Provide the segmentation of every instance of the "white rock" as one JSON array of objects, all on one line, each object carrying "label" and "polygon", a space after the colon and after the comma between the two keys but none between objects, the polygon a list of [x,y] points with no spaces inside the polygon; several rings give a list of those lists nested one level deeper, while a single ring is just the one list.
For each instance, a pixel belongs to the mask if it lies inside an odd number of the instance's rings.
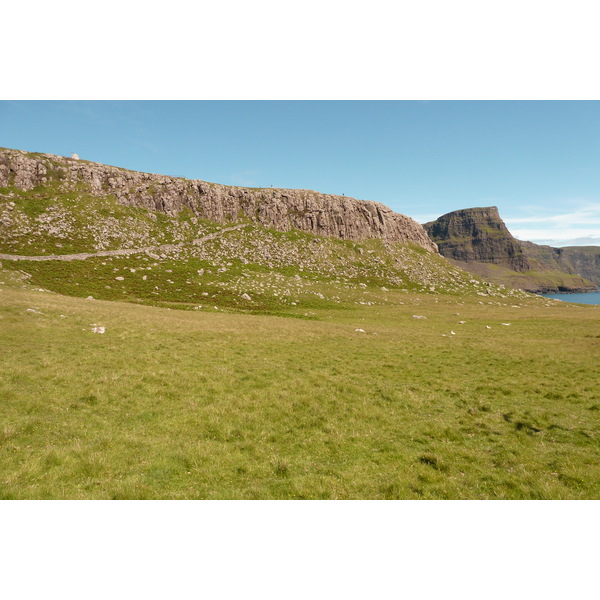
[{"label": "white rock", "polygon": [[363,329],[357,328],[359,329],[355,329],[356,332],[365,332],[365,330]]},{"label": "white rock", "polygon": [[124,279],[124,277],[120,276],[114,278],[118,281],[123,281]]},{"label": "white rock", "polygon": [[418,315],[413,315],[413,318],[416,319],[427,319],[427,317]]},{"label": "white rock", "polygon": [[245,293],[241,295],[241,298],[248,301],[251,301],[251,297],[246,293]]}]

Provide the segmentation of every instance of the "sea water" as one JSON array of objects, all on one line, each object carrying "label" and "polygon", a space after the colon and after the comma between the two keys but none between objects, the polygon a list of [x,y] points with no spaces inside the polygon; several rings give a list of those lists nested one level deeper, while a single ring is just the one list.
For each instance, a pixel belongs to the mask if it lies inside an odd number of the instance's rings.
[{"label": "sea water", "polygon": [[547,298],[551,298],[574,303],[587,304],[600,305],[600,290],[596,291],[583,293],[556,293],[538,294]]}]

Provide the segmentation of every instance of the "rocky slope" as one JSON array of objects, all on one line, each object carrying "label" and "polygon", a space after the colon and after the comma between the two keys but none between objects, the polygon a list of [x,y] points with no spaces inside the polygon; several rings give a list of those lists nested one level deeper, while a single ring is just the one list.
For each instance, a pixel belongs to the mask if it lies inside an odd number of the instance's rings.
[{"label": "rocky slope", "polygon": [[101,164],[46,154],[28,153],[18,150],[0,149],[0,188],[11,186],[25,191],[44,186],[58,193],[62,193],[84,189],[88,193],[99,196],[113,195],[121,205],[143,208],[173,216],[188,208],[198,217],[224,224],[246,218],[281,231],[299,230],[322,236],[358,241],[375,238],[390,242],[410,242],[436,253],[437,248],[420,225],[411,218],[394,212],[380,203],[363,201],[343,196],[323,194],[308,190],[232,187],[194,180],[131,171]]},{"label": "rocky slope", "polygon": [[556,291],[569,292],[594,290],[600,282],[600,249],[566,248],[553,248],[517,240],[510,233],[499,215],[497,207],[479,207],[451,212],[423,225],[431,238],[438,246],[441,254],[462,268],[496,283],[533,292],[551,292]]}]

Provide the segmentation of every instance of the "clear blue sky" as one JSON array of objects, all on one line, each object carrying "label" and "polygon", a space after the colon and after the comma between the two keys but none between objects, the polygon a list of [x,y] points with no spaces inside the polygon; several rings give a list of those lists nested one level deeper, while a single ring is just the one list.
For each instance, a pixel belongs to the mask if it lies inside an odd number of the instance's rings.
[{"label": "clear blue sky", "polygon": [[556,245],[589,235],[600,240],[600,102],[592,101],[431,101],[168,101],[0,101],[0,146],[67,156],[76,151],[81,158],[131,169],[241,186],[303,188],[378,201],[421,222],[457,209],[495,204],[516,237]]}]

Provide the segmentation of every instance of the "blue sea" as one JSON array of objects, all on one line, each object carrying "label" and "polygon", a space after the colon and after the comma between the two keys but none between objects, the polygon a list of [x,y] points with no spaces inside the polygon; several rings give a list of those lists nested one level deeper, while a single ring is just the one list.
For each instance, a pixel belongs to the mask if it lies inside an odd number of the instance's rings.
[{"label": "blue sea", "polygon": [[598,291],[583,293],[558,293],[538,294],[544,297],[556,299],[568,302],[587,304],[600,305],[600,290]]}]

